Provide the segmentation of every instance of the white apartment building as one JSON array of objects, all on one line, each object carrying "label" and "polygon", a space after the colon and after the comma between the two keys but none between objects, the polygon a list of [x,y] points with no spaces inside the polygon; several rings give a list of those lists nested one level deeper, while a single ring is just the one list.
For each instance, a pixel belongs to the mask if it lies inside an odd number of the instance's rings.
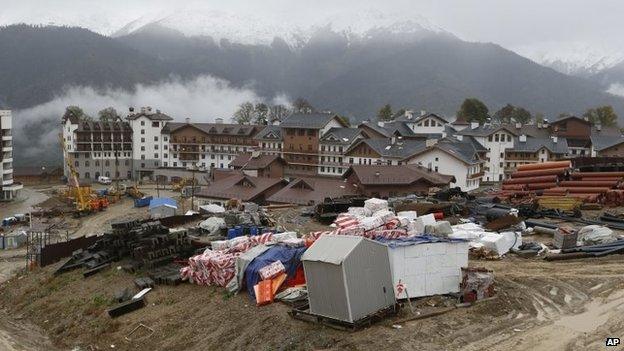
[{"label": "white apartment building", "polygon": [[22,184],[13,181],[13,150],[12,127],[12,115],[10,110],[0,110],[0,135],[1,139],[0,168],[0,173],[2,176],[0,184],[0,200],[5,201],[12,200],[19,194],[19,190],[23,188]]},{"label": "white apartment building", "polygon": [[169,163],[169,143],[168,136],[161,133],[167,123],[174,119],[158,110],[154,111],[149,107],[141,107],[140,111],[135,111],[132,107],[129,114],[126,118],[128,121],[133,132],[133,157],[132,161],[133,167],[133,174],[136,179],[141,179],[145,177],[152,178],[155,170],[164,165],[165,162]]}]

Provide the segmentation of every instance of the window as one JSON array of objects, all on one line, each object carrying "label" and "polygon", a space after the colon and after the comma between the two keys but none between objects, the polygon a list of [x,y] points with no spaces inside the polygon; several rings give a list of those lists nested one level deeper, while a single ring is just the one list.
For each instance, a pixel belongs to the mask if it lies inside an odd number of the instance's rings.
[{"label": "window", "polygon": [[141,151],[145,151],[145,146],[141,146]]},{"label": "window", "polygon": [[144,143],[145,142],[145,138],[141,138],[141,142]]},{"label": "window", "polygon": [[349,164],[353,164],[354,159],[353,158],[349,158]]},{"label": "window", "polygon": [[145,130],[143,129],[141,129],[141,134],[145,134]]},{"label": "window", "polygon": [[439,160],[439,158],[437,157],[435,157],[435,161],[438,162]]},{"label": "window", "polygon": [[499,142],[499,134],[495,134],[495,140],[494,138],[495,142]]},{"label": "window", "polygon": [[110,164],[109,160],[105,160],[104,166],[105,165],[106,167],[110,166]]},{"label": "window", "polygon": [[75,167],[79,167],[79,161],[75,161]]},{"label": "window", "polygon": [[145,155],[141,155],[141,159],[144,160],[145,160]]},{"label": "window", "polygon": [[90,173],[88,172],[85,173],[85,178],[88,179],[90,179]]},{"label": "window", "polygon": [[154,158],[158,158],[158,154],[156,152],[154,155]]},{"label": "window", "polygon": [[511,135],[507,135],[507,142],[511,142]]},{"label": "window", "polygon": [[152,122],[152,127],[157,128],[159,127],[159,122]]},{"label": "window", "polygon": [[145,163],[141,163],[141,168],[145,168]]},{"label": "window", "polygon": [[168,154],[166,153],[164,153],[163,156],[164,158],[168,158]]},{"label": "window", "polygon": [[164,150],[168,150],[168,145],[165,144],[163,147]]},{"label": "window", "polygon": [[89,161],[87,161],[89,160],[85,161],[85,167],[89,167]]},{"label": "window", "polygon": [[500,158],[504,158],[504,153],[500,153]]},{"label": "window", "polygon": [[157,142],[158,140],[158,136],[154,136],[154,141]]},{"label": "window", "polygon": [[145,125],[145,121],[141,121],[140,123],[142,127],[143,126]]},{"label": "window", "polygon": [[438,172],[438,166],[435,166],[434,168],[435,172]]},{"label": "window", "polygon": [[95,166],[98,167],[100,166],[100,164],[99,160],[96,160],[95,162]]},{"label": "window", "polygon": [[491,142],[492,142],[492,135],[489,135],[488,137],[488,141]]},{"label": "window", "polygon": [[177,167],[177,162],[173,162],[173,167]]},{"label": "window", "polygon": [[158,146],[156,143],[154,146],[154,150],[158,150]]},{"label": "window", "polygon": [[167,136],[163,136],[163,141],[166,141],[164,142],[168,141],[168,137]]},{"label": "window", "polygon": [[296,132],[299,132],[297,133],[299,136],[303,136],[305,135],[305,131],[304,129],[300,129]]},{"label": "window", "polygon": [[125,166],[129,166],[129,160],[125,160],[124,163]]}]

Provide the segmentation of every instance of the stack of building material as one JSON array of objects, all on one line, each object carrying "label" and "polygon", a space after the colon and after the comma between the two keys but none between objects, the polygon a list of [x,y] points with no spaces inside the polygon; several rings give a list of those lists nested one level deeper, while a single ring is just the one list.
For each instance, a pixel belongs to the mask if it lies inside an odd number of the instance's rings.
[{"label": "stack of building material", "polygon": [[553,162],[547,162],[522,165],[518,166],[517,171],[512,174],[510,179],[503,181],[502,190],[501,195],[505,197],[514,196],[535,194],[536,192],[557,187],[558,181],[563,179],[569,172],[571,164],[570,161],[557,161]]}]

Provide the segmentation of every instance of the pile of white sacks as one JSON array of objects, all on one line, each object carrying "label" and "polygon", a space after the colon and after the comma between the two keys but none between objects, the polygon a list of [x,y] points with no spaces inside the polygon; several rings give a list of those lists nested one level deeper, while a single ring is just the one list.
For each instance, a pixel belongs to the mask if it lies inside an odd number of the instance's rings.
[{"label": "pile of white sacks", "polygon": [[522,245],[522,234],[521,230],[524,229],[524,222],[521,223],[519,227],[519,231],[491,232],[484,229],[481,225],[472,222],[468,222],[452,226],[452,233],[447,236],[451,238],[468,240],[472,249],[484,248],[500,256],[504,255],[512,249],[518,249],[518,247]]},{"label": "pile of white sacks", "polygon": [[307,236],[313,239],[317,238],[321,235],[351,235],[364,236],[369,238],[382,237],[390,239],[401,237],[412,236],[427,234],[443,237],[446,237],[453,232],[450,223],[446,221],[436,221],[433,214],[418,216],[416,211],[405,211],[396,213],[389,209],[387,200],[373,198],[365,201],[364,207],[350,207],[347,212],[340,214],[331,226],[336,229],[330,231],[316,232],[311,233]]},{"label": "pile of white sacks", "polygon": [[448,221],[437,221],[432,213],[420,216],[414,211],[403,211],[396,213],[390,209],[387,200],[372,198],[365,201],[364,207],[350,207],[346,213],[341,213],[331,226],[336,229],[328,231],[310,233],[308,237],[314,240],[321,235],[357,235],[371,238],[378,237],[384,237],[389,239],[401,237],[408,237],[420,235],[429,235],[454,239],[463,239],[469,241],[472,249],[484,248],[500,256],[504,255],[513,248],[517,249],[522,243],[522,236],[521,231],[492,232],[484,229],[481,225],[469,222],[452,226]]}]

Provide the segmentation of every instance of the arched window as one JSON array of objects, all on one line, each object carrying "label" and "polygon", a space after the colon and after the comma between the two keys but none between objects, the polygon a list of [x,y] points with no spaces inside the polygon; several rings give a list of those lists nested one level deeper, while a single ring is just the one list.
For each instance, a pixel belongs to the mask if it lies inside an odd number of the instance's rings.
[{"label": "arched window", "polygon": [[95,162],[95,166],[99,167],[100,165],[100,164],[99,160],[96,160]]},{"label": "arched window", "polygon": [[75,161],[75,167],[79,167],[79,161]]},{"label": "arched window", "polygon": [[[89,167],[89,161],[85,161],[85,167]],[[86,178],[88,178],[87,176]]]},{"label": "arched window", "polygon": [[110,172],[108,171],[106,171],[105,174],[106,177],[110,177]]},{"label": "arched window", "polygon": [[88,179],[90,179],[90,173],[88,172],[85,173],[85,178]]},{"label": "arched window", "polygon": [[95,175],[95,179],[98,179],[100,177],[100,173],[98,172],[96,172]]},{"label": "arched window", "polygon": [[109,160],[105,160],[105,166],[109,166],[110,164]]}]

